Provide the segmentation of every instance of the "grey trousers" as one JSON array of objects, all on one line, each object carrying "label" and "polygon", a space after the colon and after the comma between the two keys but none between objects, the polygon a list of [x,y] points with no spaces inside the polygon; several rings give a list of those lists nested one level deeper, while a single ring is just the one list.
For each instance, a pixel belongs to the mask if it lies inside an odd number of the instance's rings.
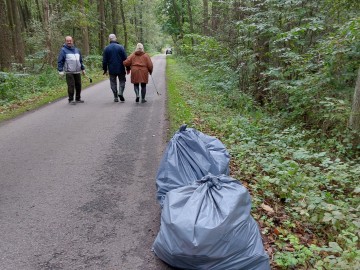
[{"label": "grey trousers", "polygon": [[[112,74],[108,75],[110,76],[110,86],[115,98],[119,97],[117,96],[119,95],[123,95],[125,87],[126,80],[125,73],[123,74],[115,74],[117,75]],[[117,89],[117,78],[119,81],[119,92]]]}]

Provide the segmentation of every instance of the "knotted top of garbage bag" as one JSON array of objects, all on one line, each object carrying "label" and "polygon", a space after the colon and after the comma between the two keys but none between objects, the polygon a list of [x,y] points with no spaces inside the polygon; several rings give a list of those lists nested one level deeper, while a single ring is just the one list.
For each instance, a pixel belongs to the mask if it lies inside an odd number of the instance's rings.
[{"label": "knotted top of garbage bag", "polygon": [[214,187],[219,190],[222,188],[221,182],[220,182],[218,177],[211,174],[208,174],[199,180],[199,181],[201,184],[206,183],[210,189],[211,188]]},{"label": "knotted top of garbage bag", "polygon": [[209,136],[192,128],[188,128],[186,124],[182,124],[167,145],[166,149],[163,156],[156,176],[157,198],[161,206],[165,198],[166,193],[174,189],[185,186],[192,185],[197,180],[202,178],[209,173],[217,176],[221,174],[229,175],[229,166],[230,156],[223,143],[215,137]]},{"label": "knotted top of garbage bag", "polygon": [[185,131],[187,127],[187,124],[184,124],[180,126],[179,131],[180,132]]}]

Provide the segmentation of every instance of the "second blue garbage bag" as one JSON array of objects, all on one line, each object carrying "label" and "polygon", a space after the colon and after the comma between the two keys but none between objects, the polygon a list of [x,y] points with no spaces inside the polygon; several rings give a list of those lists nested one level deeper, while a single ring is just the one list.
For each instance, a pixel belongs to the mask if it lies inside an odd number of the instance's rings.
[{"label": "second blue garbage bag", "polygon": [[270,270],[269,259],[264,249],[259,229],[257,224],[250,214],[251,206],[251,198],[246,188],[238,181],[226,175],[207,175],[191,185],[172,190],[167,193],[162,210],[160,230],[153,244],[153,250],[159,258],[174,267],[188,270],[192,269],[241,270]]},{"label": "second blue garbage bag", "polygon": [[222,142],[214,137],[206,135],[201,132],[183,125],[175,134],[168,144],[160,164],[156,178],[157,194],[157,199],[161,206],[162,206],[165,195],[170,190],[192,184],[194,181],[200,179],[209,173],[215,175],[224,174],[229,175],[229,166],[230,156]]}]

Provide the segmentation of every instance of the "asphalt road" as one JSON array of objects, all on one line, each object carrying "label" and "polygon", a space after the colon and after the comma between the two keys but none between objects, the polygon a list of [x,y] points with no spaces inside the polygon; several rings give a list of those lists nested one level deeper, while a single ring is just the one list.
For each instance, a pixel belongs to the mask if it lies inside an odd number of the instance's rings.
[{"label": "asphalt road", "polygon": [[128,75],[124,97],[127,101],[114,104],[109,79],[83,90],[84,104],[69,105],[66,98],[60,100],[0,125],[0,270],[62,269],[151,270],[171,269],[156,257],[151,250],[151,246],[157,234],[160,224],[160,208],[156,200],[155,177],[161,157],[166,145],[165,89],[165,55],[153,57],[154,67],[153,77],[161,96],[157,95],[151,78],[148,85],[147,104],[135,104],[135,95]]}]

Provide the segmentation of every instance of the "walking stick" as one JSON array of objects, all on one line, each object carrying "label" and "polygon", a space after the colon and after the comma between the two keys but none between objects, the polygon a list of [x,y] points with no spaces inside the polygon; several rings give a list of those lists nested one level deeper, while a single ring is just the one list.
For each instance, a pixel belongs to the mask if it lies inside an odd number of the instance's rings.
[{"label": "walking stick", "polygon": [[155,83],[152,75],[149,76],[152,78],[152,81],[154,85],[157,95],[161,95],[158,91]]}]

